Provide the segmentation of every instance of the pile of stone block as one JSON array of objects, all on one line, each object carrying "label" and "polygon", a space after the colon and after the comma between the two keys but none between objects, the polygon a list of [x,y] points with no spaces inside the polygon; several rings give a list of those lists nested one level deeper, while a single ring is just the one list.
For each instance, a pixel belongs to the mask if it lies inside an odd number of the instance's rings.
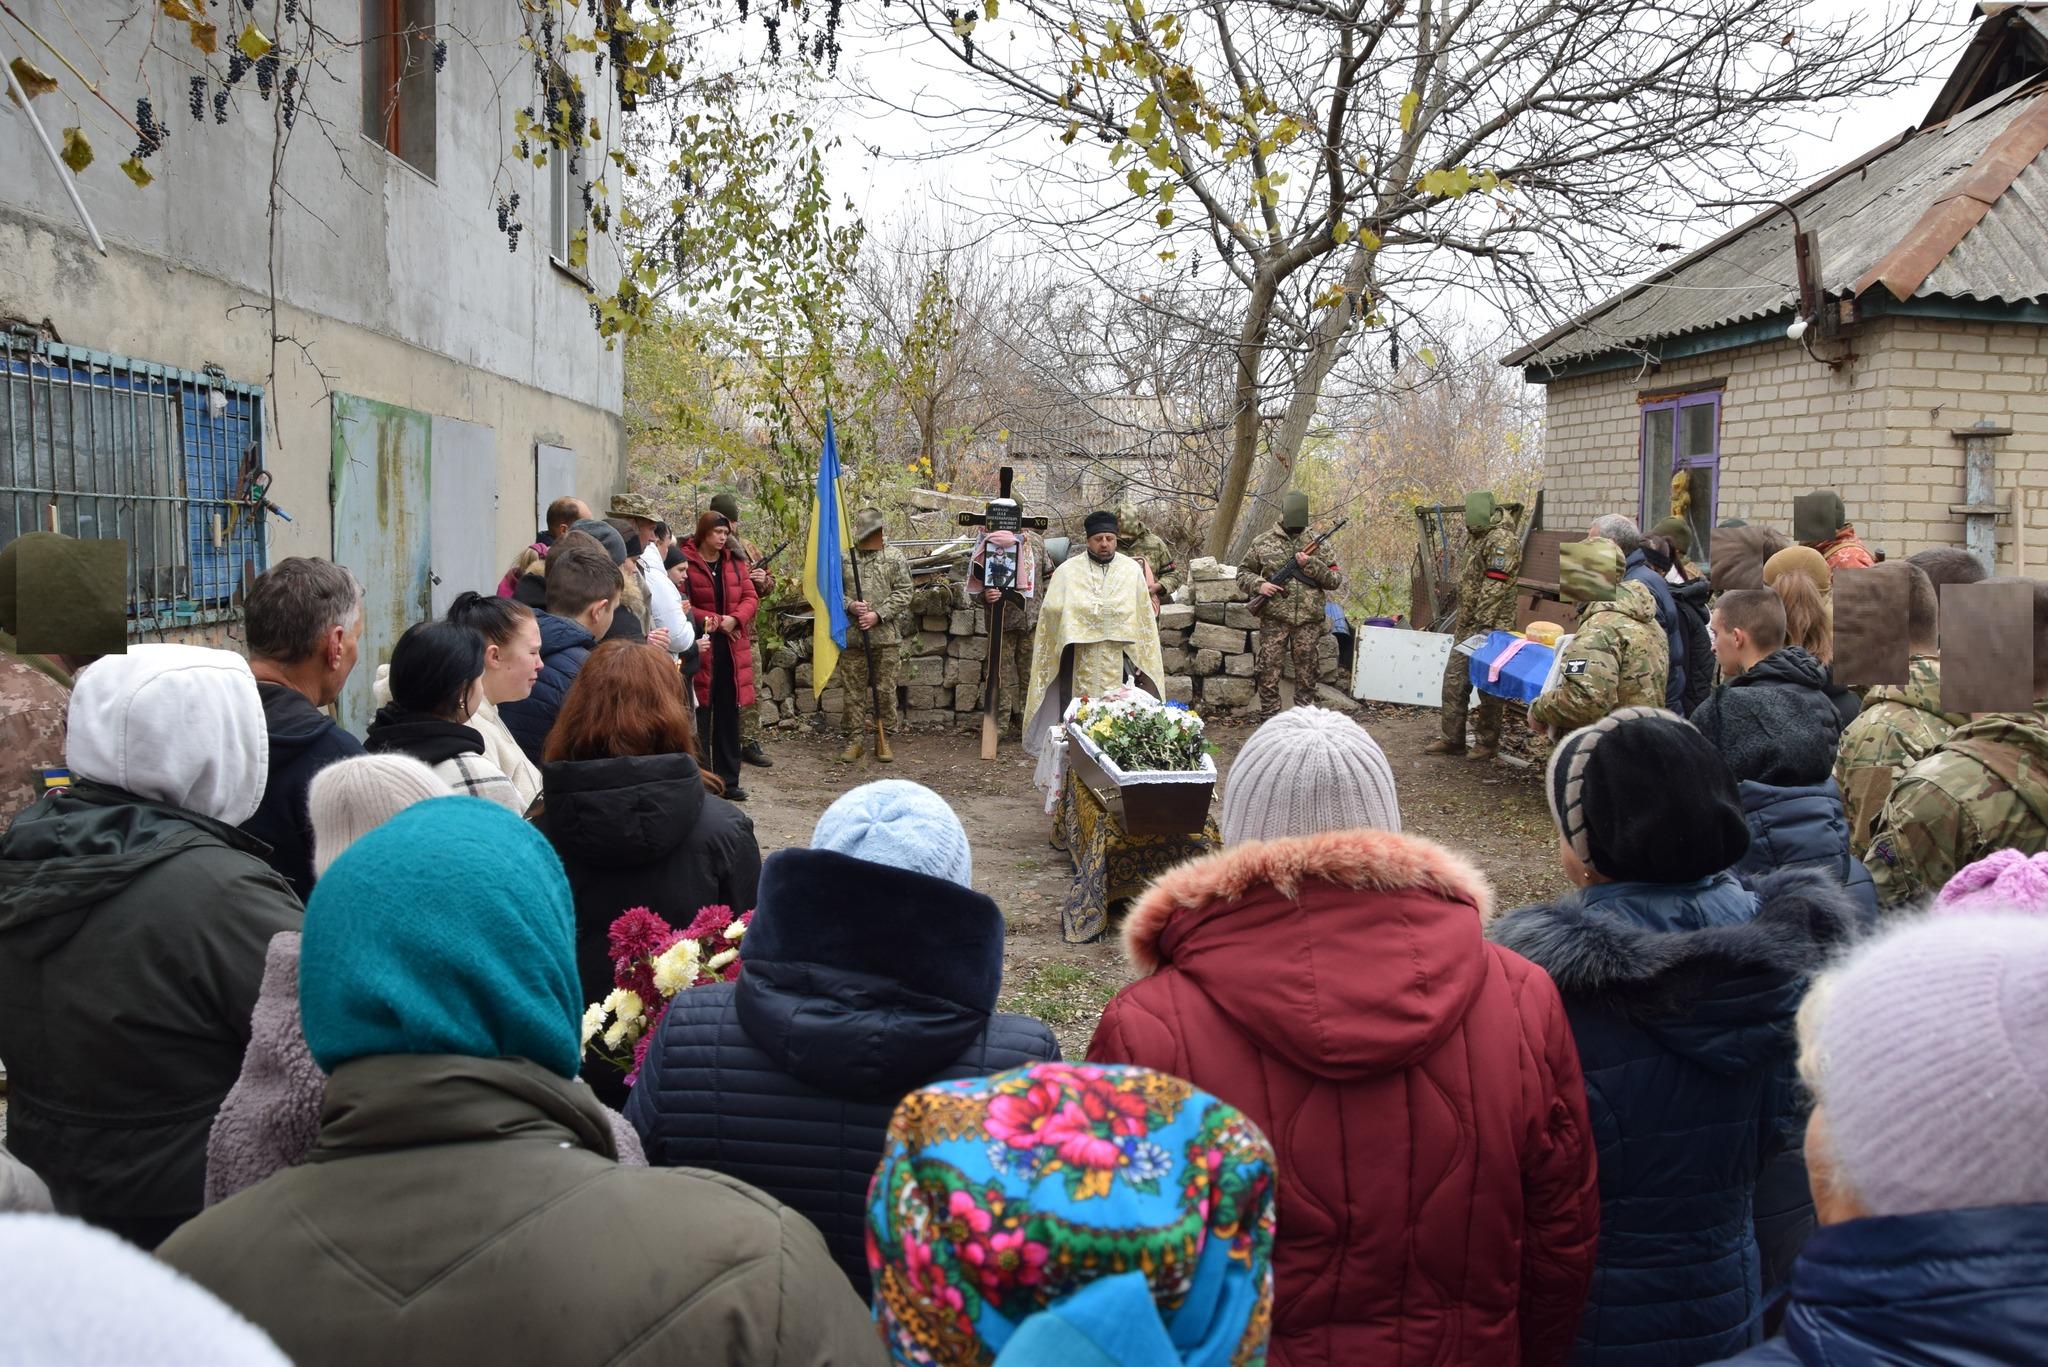
[{"label": "pile of stone block", "polygon": [[[1243,603],[1234,568],[1204,557],[1192,562],[1186,602],[1164,605],[1158,618],[1167,699],[1187,702],[1209,716],[1248,711],[1256,705],[1253,652],[1257,620]],[[920,589],[900,627],[904,638],[898,675],[899,706],[904,724],[922,728],[977,728],[980,724],[982,672],[989,644],[980,610],[967,605],[962,585],[940,584]],[[791,731],[807,725],[837,730],[844,711],[844,694],[837,678],[820,694],[813,692],[807,625],[785,644],[756,659],[763,724]],[[1341,686],[1335,637],[1325,635],[1318,649],[1323,681]],[[1020,638],[1005,637],[1006,650]]]}]

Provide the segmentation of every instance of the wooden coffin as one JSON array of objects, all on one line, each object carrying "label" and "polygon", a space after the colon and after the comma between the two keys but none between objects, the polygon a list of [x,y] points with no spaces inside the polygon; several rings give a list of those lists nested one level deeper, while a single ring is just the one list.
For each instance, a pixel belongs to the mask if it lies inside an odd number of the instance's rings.
[{"label": "wooden coffin", "polygon": [[1123,772],[1071,722],[1067,724],[1067,759],[1077,778],[1105,808],[1125,835],[1134,837],[1200,834],[1207,826],[1217,777],[1212,759],[1205,756],[1201,772]]}]

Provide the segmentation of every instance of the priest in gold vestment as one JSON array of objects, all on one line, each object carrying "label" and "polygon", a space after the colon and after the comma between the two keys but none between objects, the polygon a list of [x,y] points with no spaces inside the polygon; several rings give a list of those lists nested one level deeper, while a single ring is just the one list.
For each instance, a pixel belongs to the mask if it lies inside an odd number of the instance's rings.
[{"label": "priest in gold vestment", "polygon": [[1142,565],[1117,551],[1118,522],[1113,512],[1097,511],[1087,517],[1088,554],[1066,559],[1053,574],[1041,605],[1025,707],[1024,748],[1039,759],[1035,782],[1050,795],[1059,778],[1050,738],[1073,697],[1096,697],[1125,682],[1125,657],[1156,691],[1164,677],[1154,603]]}]

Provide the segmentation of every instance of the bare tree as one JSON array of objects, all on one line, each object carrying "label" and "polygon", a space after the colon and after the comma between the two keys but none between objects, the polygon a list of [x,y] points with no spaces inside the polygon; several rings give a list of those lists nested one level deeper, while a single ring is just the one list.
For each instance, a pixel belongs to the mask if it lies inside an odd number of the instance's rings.
[{"label": "bare tree", "polygon": [[[1232,357],[1231,443],[1207,546],[1227,555],[1257,531],[1244,503],[1284,487],[1318,415],[1326,383],[1365,328],[1427,344],[1431,313],[1445,292],[1475,293],[1509,314],[1552,322],[1584,299],[1644,270],[1680,240],[1703,202],[1783,185],[1792,169],[1782,150],[1795,112],[1896,88],[1915,78],[1937,35],[1926,15],[1932,0],[1895,0],[1886,10],[1817,21],[1805,0],[1158,0],[1007,0],[994,23],[940,0],[909,0],[897,11],[980,77],[975,107],[919,110],[983,148],[1004,148],[1028,178],[1006,206],[1010,216],[1096,279],[1179,278],[1181,320]],[[1046,137],[1068,145],[1046,164]]]}]

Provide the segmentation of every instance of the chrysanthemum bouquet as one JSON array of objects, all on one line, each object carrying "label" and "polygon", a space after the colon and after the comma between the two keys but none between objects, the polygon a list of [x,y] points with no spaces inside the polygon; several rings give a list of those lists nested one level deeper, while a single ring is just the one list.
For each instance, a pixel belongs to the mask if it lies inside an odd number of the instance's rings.
[{"label": "chrysanthemum bouquet", "polygon": [[1123,686],[1095,699],[1084,699],[1074,718],[1074,726],[1123,772],[1190,772],[1202,769],[1205,756],[1215,754],[1215,747],[1206,740],[1204,719],[1180,702],[1163,703],[1141,689]]},{"label": "chrysanthemum bouquet", "polygon": [[673,996],[689,987],[738,978],[740,971],[740,946],[753,914],[751,910],[736,917],[728,906],[716,905],[701,909],[688,927],[679,932],[645,907],[630,909],[616,919],[609,928],[609,947],[613,963],[615,989],[604,1001],[588,1006],[581,1025],[585,1050],[625,1070],[627,1085],[632,1085]]}]

